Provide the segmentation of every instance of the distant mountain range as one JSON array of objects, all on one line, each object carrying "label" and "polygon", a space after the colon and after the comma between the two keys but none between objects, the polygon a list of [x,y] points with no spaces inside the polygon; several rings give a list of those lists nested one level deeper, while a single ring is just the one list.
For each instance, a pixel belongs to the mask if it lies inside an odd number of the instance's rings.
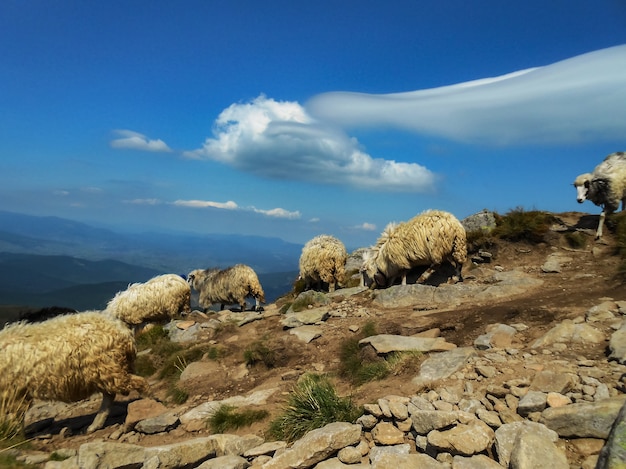
[{"label": "distant mountain range", "polygon": [[289,291],[297,275],[298,261],[303,246],[275,238],[235,235],[148,232],[135,234],[120,233],[57,217],[37,217],[0,210],[0,305],[63,306],[80,310],[89,309],[101,309],[116,292],[125,289],[129,283],[141,282],[161,273],[176,273],[185,274],[196,268],[225,267],[239,263],[250,265],[258,274],[269,303]]}]

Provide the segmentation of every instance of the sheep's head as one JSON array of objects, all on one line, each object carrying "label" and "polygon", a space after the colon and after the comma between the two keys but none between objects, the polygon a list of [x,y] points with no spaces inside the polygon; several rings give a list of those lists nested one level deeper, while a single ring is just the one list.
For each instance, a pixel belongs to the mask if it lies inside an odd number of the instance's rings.
[{"label": "sheep's head", "polygon": [[187,282],[189,283],[190,287],[199,290],[200,287],[204,277],[203,272],[205,272],[201,269],[196,269],[187,274]]},{"label": "sheep's head", "polygon": [[578,203],[583,203],[588,197],[589,190],[593,176],[588,173],[584,173],[586,174],[579,175],[575,180],[573,184],[577,192],[577,199]]},{"label": "sheep's head", "polygon": [[376,263],[376,259],[378,254],[378,249],[374,247],[362,253],[363,262],[359,270],[362,276],[364,286],[367,286],[372,289],[378,286],[386,286],[386,280],[383,274],[379,271]]}]

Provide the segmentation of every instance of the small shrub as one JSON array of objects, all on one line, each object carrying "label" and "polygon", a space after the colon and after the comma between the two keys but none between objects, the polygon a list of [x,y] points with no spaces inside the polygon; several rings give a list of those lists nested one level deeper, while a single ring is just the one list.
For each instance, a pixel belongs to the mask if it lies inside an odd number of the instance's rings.
[{"label": "small shrub", "polygon": [[302,295],[295,299],[291,306],[291,307],[294,312],[298,312],[303,311],[309,308],[309,306],[313,306],[316,304],[315,300],[314,295]]},{"label": "small shrub", "polygon": [[165,340],[169,341],[168,333],[167,332],[162,325],[155,325],[147,330],[143,331],[137,335],[136,342],[138,350],[144,350],[150,348],[154,345],[159,343]]},{"label": "small shrub", "polygon": [[189,363],[200,360],[205,354],[209,355],[213,355],[217,358],[220,353],[218,347],[211,347],[208,349],[202,346],[181,350],[180,348],[166,358],[159,372],[159,378],[164,379],[174,377],[179,377]]},{"label": "small shrub", "polygon": [[168,395],[175,404],[182,404],[186,402],[189,396],[187,392],[172,384],[168,390]]},{"label": "small shrub", "polygon": [[251,425],[268,417],[269,413],[265,410],[255,409],[237,409],[231,406],[221,405],[213,415],[208,420],[208,426],[214,434],[224,433],[229,430],[234,430]]},{"label": "small shrub", "polygon": [[340,357],[340,365],[339,372],[340,376],[348,380],[355,385],[359,385],[370,381],[382,379],[388,375],[389,371],[384,360],[365,360],[361,352],[359,341],[364,338],[376,335],[376,326],[372,321],[365,323],[359,334],[349,338],[344,341],[341,346]]},{"label": "small shrub", "polygon": [[267,338],[263,338],[262,340],[251,343],[244,351],[244,362],[249,366],[259,363],[263,363],[268,368],[273,368],[276,363],[276,353],[267,344]]},{"label": "small shrub", "polygon": [[339,421],[354,422],[362,413],[362,409],[355,405],[350,398],[339,397],[329,379],[324,375],[311,374],[303,376],[289,396],[287,404],[282,413],[270,423],[270,433],[273,437],[290,442],[297,440],[309,431],[322,427],[330,423]]},{"label": "small shrub", "polygon": [[495,215],[496,221],[496,227],[491,233],[496,237],[511,241],[526,241],[532,243],[539,243],[543,241],[545,234],[549,231],[550,227],[556,220],[553,215],[542,211],[526,211],[521,208],[517,208],[507,213],[505,216]]},{"label": "small shrub", "polygon": [[586,234],[577,231],[575,232],[567,232],[564,237],[569,247],[576,249],[581,249],[585,247],[587,243],[588,237]]}]

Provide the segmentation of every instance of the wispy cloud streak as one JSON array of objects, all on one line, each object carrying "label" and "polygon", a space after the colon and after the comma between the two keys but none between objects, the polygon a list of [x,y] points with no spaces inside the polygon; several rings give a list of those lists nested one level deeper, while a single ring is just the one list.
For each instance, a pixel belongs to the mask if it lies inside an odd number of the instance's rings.
[{"label": "wispy cloud streak", "polygon": [[170,152],[172,151],[166,143],[159,139],[154,140],[149,138],[142,134],[129,130],[120,129],[113,132],[120,137],[113,139],[110,143],[110,147],[117,149],[128,149],[141,151],[160,152]]},{"label": "wispy cloud streak", "polygon": [[427,135],[433,135],[459,141],[502,145],[524,143],[566,143],[592,141],[624,137],[626,129],[626,44],[585,54],[545,66],[455,85],[409,92],[377,95],[347,92],[334,92],[317,95],[306,104],[306,108],[315,118],[347,128],[384,126],[404,129]]}]

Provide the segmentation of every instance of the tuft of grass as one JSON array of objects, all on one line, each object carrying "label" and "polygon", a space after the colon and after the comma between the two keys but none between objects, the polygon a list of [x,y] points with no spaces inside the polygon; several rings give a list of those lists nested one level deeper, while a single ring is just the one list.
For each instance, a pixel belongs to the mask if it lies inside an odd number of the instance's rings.
[{"label": "tuft of grass", "polygon": [[587,243],[588,237],[589,236],[585,234],[577,231],[575,232],[567,232],[564,237],[569,247],[576,249],[581,249],[585,247]]},{"label": "tuft of grass", "polygon": [[510,211],[505,216],[495,215],[496,221],[496,228],[491,232],[495,237],[511,241],[526,241],[534,244],[543,242],[545,234],[549,231],[550,227],[557,219],[550,213],[536,210],[530,211],[526,211],[522,208],[517,208]]},{"label": "tuft of grass", "polygon": [[24,436],[23,431],[23,425],[24,415],[28,407],[25,397],[14,388],[9,388],[0,391],[0,441],[11,441]]},{"label": "tuft of grass", "polygon": [[273,368],[276,364],[276,353],[267,344],[267,338],[265,337],[262,339],[252,343],[243,351],[245,365],[251,366],[262,362],[267,368]]},{"label": "tuft of grass", "polygon": [[189,395],[186,391],[182,390],[175,385],[171,385],[168,390],[167,394],[175,404],[182,404],[186,402],[189,396]]},{"label": "tuft of grass", "polygon": [[363,327],[358,335],[347,339],[341,344],[339,375],[348,380],[355,385],[360,385],[372,381],[382,379],[389,375],[389,370],[385,360],[381,359],[375,360],[367,359],[362,355],[359,341],[364,338],[377,334],[375,324],[369,320]]},{"label": "tuft of grass", "polygon": [[137,349],[141,351],[152,347],[157,344],[163,342],[164,340],[169,342],[169,338],[167,332],[162,325],[155,325],[147,330],[143,331],[137,335],[136,340]]},{"label": "tuft of grass", "polygon": [[322,427],[330,423],[339,421],[354,422],[362,413],[362,409],[354,404],[351,398],[338,396],[335,389],[326,375],[309,374],[303,376],[289,396],[287,403],[281,414],[271,422],[269,432],[274,438],[291,442],[300,438],[309,431]]},{"label": "tuft of grass", "polygon": [[269,411],[258,409],[237,409],[233,406],[221,405],[213,415],[208,420],[208,425],[212,433],[217,434],[224,433],[230,430],[235,430],[240,428],[249,426],[256,422],[261,421],[269,416]]},{"label": "tuft of grass", "polygon": [[291,306],[294,312],[298,312],[303,311],[309,308],[309,306],[315,306],[315,299],[313,295],[304,295],[295,299]]},{"label": "tuft of grass", "polygon": [[205,355],[212,357],[218,358],[221,353],[219,348],[215,347],[211,347],[207,348],[203,346],[198,346],[187,349],[183,349],[180,347],[173,349],[175,352],[166,357],[159,371],[158,377],[161,379],[173,378],[178,378],[190,362],[198,361]]}]

